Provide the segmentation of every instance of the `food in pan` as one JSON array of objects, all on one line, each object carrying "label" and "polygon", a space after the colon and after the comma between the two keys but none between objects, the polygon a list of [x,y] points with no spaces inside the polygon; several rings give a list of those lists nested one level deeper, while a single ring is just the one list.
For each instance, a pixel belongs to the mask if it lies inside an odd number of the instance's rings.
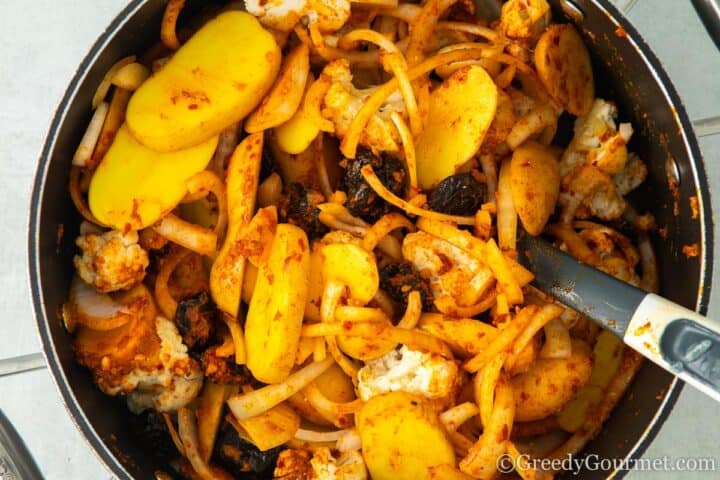
[{"label": "food in pan", "polygon": [[77,237],[76,276],[62,314],[78,359],[105,394],[123,397],[137,418],[139,438],[155,453],[168,457],[177,473],[188,478],[365,479],[489,479],[497,475],[497,460],[508,454],[521,478],[550,478],[554,472],[535,471],[523,455],[556,458],[578,452],[596,434],[639,368],[641,358],[580,313],[557,303],[531,286],[533,274],[517,262],[516,240],[521,231],[550,238],[569,253],[621,279],[650,291],[657,289],[657,270],[648,234],[654,228],[652,215],[638,214],[624,198],[647,177],[646,165],[627,146],[634,129],[620,122],[616,104],[596,95],[590,57],[573,25],[553,22],[546,0],[508,0],[498,22],[477,19],[471,2],[447,0],[407,3],[394,0],[248,2],[199,12],[184,30],[175,25],[185,2],[170,0],[161,27],[161,42],[142,56],[122,59],[106,74],[94,98],[94,112],[73,161],[69,192],[83,220]]}]

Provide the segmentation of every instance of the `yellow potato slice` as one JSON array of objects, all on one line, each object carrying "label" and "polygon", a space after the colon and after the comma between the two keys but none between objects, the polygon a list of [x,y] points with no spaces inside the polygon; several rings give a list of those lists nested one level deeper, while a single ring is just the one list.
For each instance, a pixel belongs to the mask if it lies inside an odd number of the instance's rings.
[{"label": "yellow potato slice", "polygon": [[[307,101],[303,101],[296,113],[286,122],[278,126],[274,130],[274,134],[278,147],[286,153],[295,155],[307,150],[320,131],[319,125],[312,112],[312,108]],[[306,94],[313,82],[309,77],[306,87]]]},{"label": "yellow potato slice", "polygon": [[573,26],[569,24],[555,24],[547,28],[538,41],[534,55],[535,64],[540,80],[553,98],[562,108],[575,115],[580,116],[586,115],[590,111],[594,98],[594,86],[593,73],[589,53],[582,39]]},{"label": "yellow potato slice", "polygon": [[435,478],[430,467],[446,464],[452,466],[456,465],[454,450],[447,438],[436,414],[422,397],[399,391],[375,397],[367,402],[357,416],[357,425],[362,441],[362,453],[372,478],[376,480],[429,480]]},{"label": "yellow potato slice", "polygon": [[593,363],[592,351],[586,343],[574,339],[570,358],[564,359],[538,359],[527,373],[513,377],[511,381],[515,398],[517,421],[530,421],[539,420],[556,413],[588,382],[591,374]]},{"label": "yellow potato slice", "polygon": [[99,221],[120,230],[138,230],[151,225],[175,208],[187,192],[186,182],[192,176],[205,169],[215,150],[218,140],[217,135],[196,146],[179,151],[162,153],[151,150],[139,143],[130,133],[124,124],[118,131],[112,144],[92,177],[88,196],[90,210]]},{"label": "yellow potato slice", "polygon": [[246,120],[245,129],[248,133],[254,133],[280,125],[291,119],[298,109],[303,97],[309,72],[309,46],[301,44],[286,55],[279,74],[272,88],[259,106]]},{"label": "yellow potato slice", "polygon": [[532,235],[539,235],[542,231],[550,216],[554,210],[558,199],[560,188],[560,180],[559,163],[555,156],[550,149],[538,143],[530,141],[523,144],[514,151],[510,164],[510,182],[514,206],[521,221],[526,231]]},{"label": "yellow potato slice", "polygon": [[243,230],[251,220],[255,208],[263,145],[263,134],[252,134],[245,138],[236,148],[230,160],[227,172],[226,182],[228,217],[228,230],[222,247],[212,266],[210,274],[210,292],[219,309],[234,317],[237,316],[242,291],[245,262],[245,256],[238,254]]},{"label": "yellow potato slice", "polygon": [[308,288],[310,269],[309,243],[305,232],[298,227],[287,224],[278,224],[267,263],[260,266],[254,292],[248,311],[245,327],[247,366],[255,378],[264,383],[280,383],[288,377],[295,362],[296,352],[299,342]]},{"label": "yellow potato slice", "polygon": [[198,144],[218,134],[227,127],[239,121],[255,108],[272,85],[280,66],[281,52],[273,36],[262,27],[254,16],[238,11],[227,11],[208,22],[184,44],[162,68],[139,87],[130,101],[127,112],[127,123],[134,136],[143,144],[158,151],[174,151]]},{"label": "yellow potato slice", "polygon": [[456,71],[431,93],[428,119],[433,120],[428,123],[418,141],[416,148],[416,157],[419,187],[430,190],[445,178],[453,174],[474,156],[482,143],[486,133],[495,116],[498,95],[496,86],[489,74],[481,66],[473,65]]}]

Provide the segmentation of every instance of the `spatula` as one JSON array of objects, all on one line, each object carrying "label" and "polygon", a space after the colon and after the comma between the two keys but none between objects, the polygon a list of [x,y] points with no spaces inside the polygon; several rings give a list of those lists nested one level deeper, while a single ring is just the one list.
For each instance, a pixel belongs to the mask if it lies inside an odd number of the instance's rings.
[{"label": "spatula", "polygon": [[535,274],[535,286],[564,304],[584,314],[619,337],[628,345],[658,365],[720,402],[720,324],[660,296],[638,289],[577,260],[542,239],[523,233],[518,244],[519,260]]}]

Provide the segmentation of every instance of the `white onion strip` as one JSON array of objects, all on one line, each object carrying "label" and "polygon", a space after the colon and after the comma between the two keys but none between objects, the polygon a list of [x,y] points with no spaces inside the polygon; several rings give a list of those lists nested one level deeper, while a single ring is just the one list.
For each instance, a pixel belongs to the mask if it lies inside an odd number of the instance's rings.
[{"label": "white onion strip", "polygon": [[323,361],[312,363],[291,375],[283,382],[266,386],[257,390],[233,396],[228,401],[228,405],[234,416],[239,420],[244,420],[258,415],[281,403],[308,385],[329,368],[335,361],[331,358],[327,358]]},{"label": "white onion strip", "polygon": [[78,147],[73,157],[72,162],[73,165],[83,167],[87,166],[91,159],[94,150],[99,138],[101,131],[109,110],[109,104],[103,101],[99,104],[92,117]]}]

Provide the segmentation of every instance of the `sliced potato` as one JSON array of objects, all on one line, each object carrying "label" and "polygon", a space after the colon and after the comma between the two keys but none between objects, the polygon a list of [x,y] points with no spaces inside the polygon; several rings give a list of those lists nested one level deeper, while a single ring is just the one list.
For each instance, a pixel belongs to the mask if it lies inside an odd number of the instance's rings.
[{"label": "sliced potato", "polygon": [[222,247],[212,266],[210,277],[210,292],[219,309],[232,316],[237,316],[242,291],[245,257],[235,251],[243,229],[250,221],[254,211],[257,192],[263,145],[263,134],[252,134],[245,138],[236,148],[229,162],[226,182],[227,188],[228,230]]},{"label": "sliced potato", "polygon": [[440,314],[426,313],[421,316],[419,323],[419,328],[446,342],[455,353],[468,358],[481,352],[494,340],[498,332],[497,328],[478,320],[469,318],[450,318]]},{"label": "sliced potato", "polygon": [[276,406],[254,417],[238,421],[250,440],[260,451],[265,451],[283,444],[292,439],[300,426],[300,417],[292,408],[283,403]]},{"label": "sliced potato", "polygon": [[617,372],[621,361],[624,348],[624,343],[609,331],[603,330],[598,337],[593,350],[594,360],[592,372],[588,383],[579,391],[575,397],[566,404],[557,416],[559,426],[569,432],[574,432],[583,426],[592,407],[600,402],[607,387]]},{"label": "sliced potato", "polygon": [[554,100],[563,108],[574,115],[582,116],[590,112],[594,98],[594,84],[592,67],[588,51],[581,37],[571,24],[555,24],[548,27],[538,41],[534,55],[536,70],[541,81]]},{"label": "sliced potato", "polygon": [[248,368],[255,378],[265,383],[278,383],[286,379],[294,365],[297,347],[299,342],[308,287],[310,262],[308,240],[304,231],[298,227],[287,224],[278,224],[267,263],[260,266],[254,292],[249,306],[245,328],[245,333]]},{"label": "sliced potato", "polygon": [[227,127],[239,121],[255,108],[272,85],[280,66],[281,54],[273,36],[263,28],[255,17],[240,11],[228,11],[209,21],[182,46],[163,67],[140,86],[131,99],[127,111],[127,123],[134,136],[144,145],[157,151],[175,151],[195,145],[215,136]]},{"label": "sliced potato", "polygon": [[421,188],[430,189],[437,185],[443,179],[453,174],[474,156],[482,143],[486,133],[495,116],[498,95],[496,86],[489,74],[481,66],[473,65],[456,71],[430,94],[429,118],[433,120],[428,123],[418,141],[416,148],[418,181]]},{"label": "sliced potato", "polygon": [[[278,147],[285,152],[289,154],[298,154],[308,149],[320,131],[319,125],[312,112],[311,108],[306,96],[299,108],[292,117],[286,122],[276,127],[274,131]],[[306,85],[306,94],[313,82],[311,73]]]},{"label": "sliced potato", "polygon": [[514,151],[510,164],[510,180],[513,202],[518,215],[526,231],[532,235],[539,235],[555,209],[560,189],[560,180],[559,162],[549,148],[535,142],[525,142]]},{"label": "sliced potato", "polygon": [[187,192],[186,182],[192,176],[205,169],[212,156],[219,138],[215,136],[196,146],[175,152],[160,153],[149,149],[138,142],[131,134],[126,125],[122,125],[118,131],[112,144],[92,177],[88,197],[90,210],[99,221],[120,230],[138,230],[151,225],[175,208]]},{"label": "sliced potato", "polygon": [[291,119],[298,110],[304,94],[309,71],[309,47],[301,43],[285,56],[280,72],[272,88],[255,111],[246,119],[245,128],[247,132],[253,133],[278,126]]},{"label": "sliced potato", "polygon": [[362,453],[373,480],[429,480],[435,477],[429,468],[445,464],[452,466],[456,465],[454,450],[443,429],[436,414],[423,397],[416,396],[400,391],[374,397],[365,404],[357,417],[357,425],[362,441]]},{"label": "sliced potato", "polygon": [[318,175],[316,158],[317,152],[313,145],[309,144],[307,148],[296,154],[286,153],[280,145],[276,131],[276,130],[268,134],[267,148],[269,147],[275,161],[281,177],[285,185],[295,182],[299,182],[310,187],[316,187],[318,184]]},{"label": "sliced potato", "polygon": [[540,420],[558,412],[588,381],[592,372],[593,358],[591,348],[584,342],[574,339],[572,355],[566,359],[538,359],[527,373],[514,377],[511,381],[515,398],[517,421],[529,421]]},{"label": "sliced potato", "polygon": [[320,252],[322,259],[322,277],[325,284],[332,281],[348,287],[351,298],[363,304],[367,304],[375,295],[379,287],[379,274],[373,254],[356,245],[347,243],[332,243],[321,247]]}]

